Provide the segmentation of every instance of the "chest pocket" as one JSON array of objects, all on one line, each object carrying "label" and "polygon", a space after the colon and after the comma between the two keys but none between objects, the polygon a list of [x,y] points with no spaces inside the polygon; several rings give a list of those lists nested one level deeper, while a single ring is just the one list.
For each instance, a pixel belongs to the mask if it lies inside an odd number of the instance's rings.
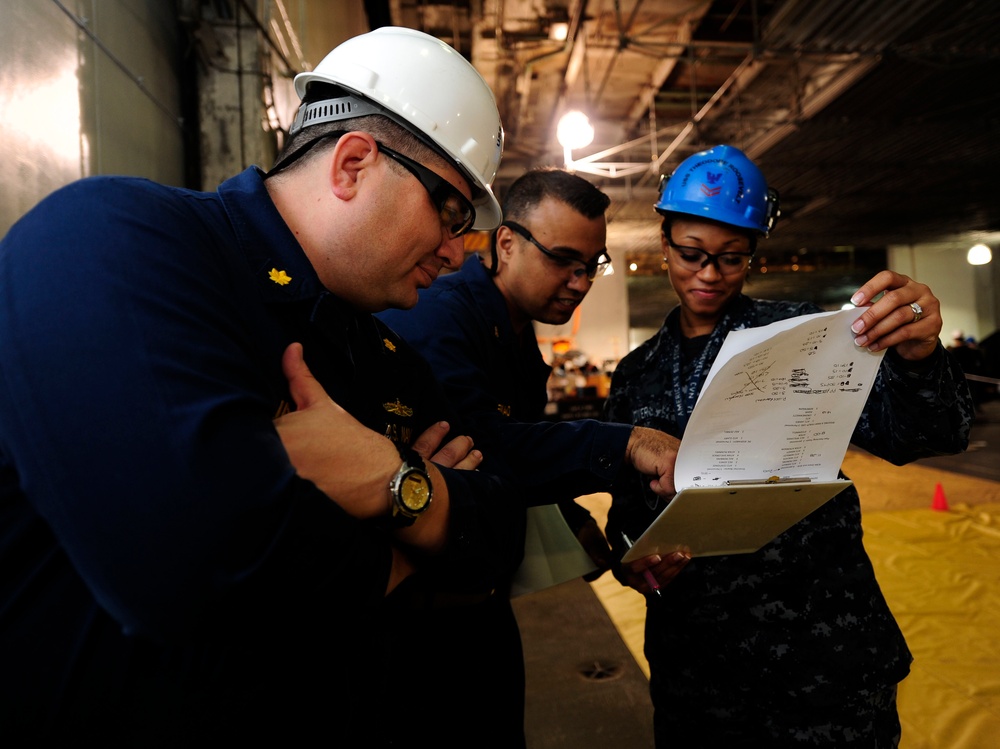
[{"label": "chest pocket", "polygon": [[331,398],[367,427],[401,444],[409,444],[436,420],[452,420],[427,365],[387,329],[370,316],[335,307],[323,309],[322,302],[319,307],[306,306],[296,309],[287,308],[283,317],[288,341],[297,341],[303,344],[307,365]]}]

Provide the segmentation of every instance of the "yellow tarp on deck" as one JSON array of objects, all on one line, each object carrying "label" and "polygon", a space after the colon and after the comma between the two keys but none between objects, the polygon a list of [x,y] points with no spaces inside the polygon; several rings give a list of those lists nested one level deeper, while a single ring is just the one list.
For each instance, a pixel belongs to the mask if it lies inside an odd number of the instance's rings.
[{"label": "yellow tarp on deck", "polygon": [[[861,495],[866,546],[886,598],[899,623],[915,659],[910,675],[900,686],[898,705],[903,730],[902,749],[995,749],[1000,746],[1000,484],[918,466],[895,467],[873,457],[851,451],[845,461],[845,471],[857,483]],[[644,600],[606,574],[592,585],[646,676],[649,669],[642,654]],[[610,497],[593,494],[582,501],[603,524]],[[943,483],[948,511],[932,510],[936,486]]]},{"label": "yellow tarp on deck", "polygon": [[874,512],[864,515],[865,544],[876,570],[877,578],[915,657],[911,674],[900,686],[898,704],[903,730],[902,746],[911,749],[993,749],[1000,746],[1000,505],[990,504],[939,512],[929,509]]}]

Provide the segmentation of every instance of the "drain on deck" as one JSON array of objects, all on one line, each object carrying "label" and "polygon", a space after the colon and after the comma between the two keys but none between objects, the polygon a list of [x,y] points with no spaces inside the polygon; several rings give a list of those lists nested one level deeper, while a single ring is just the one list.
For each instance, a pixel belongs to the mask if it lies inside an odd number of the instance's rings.
[{"label": "drain on deck", "polygon": [[603,662],[595,660],[584,664],[578,669],[581,676],[588,681],[607,681],[617,679],[621,677],[623,673],[623,669],[619,664],[611,662]]}]

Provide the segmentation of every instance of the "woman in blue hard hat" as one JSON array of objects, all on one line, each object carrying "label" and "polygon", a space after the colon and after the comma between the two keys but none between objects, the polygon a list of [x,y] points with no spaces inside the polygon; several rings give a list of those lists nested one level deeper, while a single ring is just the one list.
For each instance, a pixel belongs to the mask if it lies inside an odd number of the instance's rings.
[{"label": "woman in blue hard hat", "polygon": [[[650,669],[657,746],[830,746],[896,747],[901,732],[895,705],[896,685],[908,674],[911,654],[879,588],[861,540],[860,507],[853,486],[754,554],[696,558],[657,596],[648,596],[645,649]],[[723,144],[690,157],[664,182],[656,209],[663,216],[661,240],[671,283],[681,301],[654,336],[623,359],[614,374],[606,412],[608,419],[656,428],[681,437],[701,387],[727,333],[822,310],[813,304],[754,300],[741,293],[759,240],[769,234],[778,215],[778,198],[756,166],[740,150]],[[864,284],[851,300],[856,306],[870,305],[852,326],[856,345],[888,350],[852,440],[897,465],[928,455],[960,452],[966,445],[974,410],[962,374],[938,342],[941,325],[938,302],[928,287],[892,271],[883,271]],[[623,481],[615,489],[607,538],[638,537],[665,505],[635,481]],[[618,577],[647,595],[650,591],[642,578],[619,569]]]}]

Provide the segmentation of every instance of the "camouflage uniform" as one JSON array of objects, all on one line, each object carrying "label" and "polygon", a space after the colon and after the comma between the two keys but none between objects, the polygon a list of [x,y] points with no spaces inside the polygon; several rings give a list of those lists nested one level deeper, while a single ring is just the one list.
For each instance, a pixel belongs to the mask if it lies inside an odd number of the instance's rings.
[{"label": "camouflage uniform", "polygon": [[[907,675],[912,657],[879,588],[863,545],[858,495],[853,486],[756,553],[696,559],[647,606],[645,652],[650,664],[658,747],[685,739],[697,746],[799,746],[893,746],[900,730],[894,701],[895,685]],[[606,409],[607,419],[656,428],[681,437],[705,377],[729,331],[750,328],[822,310],[810,304],[753,300],[740,295],[710,335],[688,340],[681,337],[676,308],[656,335],[622,360],[616,371]],[[941,348],[915,367],[888,351],[854,435],[854,443],[895,464],[965,449],[974,411],[963,375]],[[623,553],[621,533],[639,536],[664,506],[634,473],[615,485],[608,537]],[[872,734],[883,734],[881,742],[873,745]]]}]

